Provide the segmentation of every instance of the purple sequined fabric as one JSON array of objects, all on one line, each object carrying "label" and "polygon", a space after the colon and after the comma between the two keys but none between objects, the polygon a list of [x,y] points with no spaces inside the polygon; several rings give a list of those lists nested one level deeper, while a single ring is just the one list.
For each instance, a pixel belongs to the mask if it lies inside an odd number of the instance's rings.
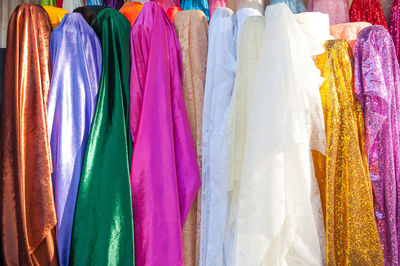
[{"label": "purple sequined fabric", "polygon": [[373,187],[375,216],[384,254],[385,265],[398,265],[400,261],[399,257],[400,227],[400,193],[399,188],[400,176],[400,146],[399,142],[400,124],[400,101],[399,97],[400,81],[400,71],[393,42],[387,30],[381,26],[370,26],[360,31],[354,50],[355,63],[354,86],[354,94],[362,105],[364,112],[366,143],[371,182]]},{"label": "purple sequined fabric", "polygon": [[400,1],[398,0],[394,0],[393,3],[391,11],[390,20],[390,27],[389,27],[391,35],[395,45],[397,57],[400,62]]}]

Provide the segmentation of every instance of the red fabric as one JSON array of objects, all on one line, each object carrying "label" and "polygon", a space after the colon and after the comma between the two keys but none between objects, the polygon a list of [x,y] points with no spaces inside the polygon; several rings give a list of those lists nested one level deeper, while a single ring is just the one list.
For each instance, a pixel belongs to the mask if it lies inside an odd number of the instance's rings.
[{"label": "red fabric", "polygon": [[350,22],[368,22],[374,25],[382,25],[388,30],[387,23],[379,0],[353,0],[350,10]]},{"label": "red fabric", "polygon": [[176,14],[183,10],[181,7],[172,7],[168,8],[168,9],[166,13],[169,18],[173,24],[174,22],[174,21]]},{"label": "red fabric", "polygon": [[57,7],[62,8],[63,2],[63,0],[57,0]]}]

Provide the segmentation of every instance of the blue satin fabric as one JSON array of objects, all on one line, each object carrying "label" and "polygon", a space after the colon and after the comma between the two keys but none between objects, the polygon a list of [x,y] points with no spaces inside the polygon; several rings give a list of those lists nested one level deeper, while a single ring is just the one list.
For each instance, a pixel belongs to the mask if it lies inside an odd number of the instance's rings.
[{"label": "blue satin fabric", "polygon": [[80,13],[68,13],[51,35],[50,43],[53,71],[48,103],[48,126],[51,148],[53,171],[52,175],[57,217],[57,237],[59,261],[61,266],[69,264],[70,245],[77,193],[80,179],[82,164],[93,115],[95,110],[101,70],[102,54],[101,44],[95,32],[87,23]]},{"label": "blue satin fabric", "polygon": [[207,19],[208,22],[209,20],[209,7],[208,0],[181,0],[180,3],[181,8],[184,10],[199,10],[203,11]]},{"label": "blue satin fabric", "polygon": [[88,0],[87,3],[87,5],[103,5],[103,0]]},{"label": "blue satin fabric", "polygon": [[294,14],[305,12],[307,11],[302,0],[272,0],[270,1],[270,5],[271,5],[279,3],[285,3],[291,10]]}]

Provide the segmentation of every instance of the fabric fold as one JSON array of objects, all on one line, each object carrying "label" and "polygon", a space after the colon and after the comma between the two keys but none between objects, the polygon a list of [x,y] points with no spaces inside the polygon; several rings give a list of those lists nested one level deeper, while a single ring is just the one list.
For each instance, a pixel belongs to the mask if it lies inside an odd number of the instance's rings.
[{"label": "fabric fold", "polygon": [[62,7],[62,8],[71,12],[76,8],[81,7],[85,5],[84,0],[63,0]]},{"label": "fabric fold", "polygon": [[390,19],[390,24],[389,31],[393,40],[395,47],[398,60],[399,62],[400,60],[400,1],[398,0],[394,0],[393,3],[391,10]]},{"label": "fabric fold", "polygon": [[65,10],[61,8],[49,6],[43,6],[49,16],[52,26],[53,31],[59,25],[63,18],[69,11]]},{"label": "fabric fold", "polygon": [[386,19],[384,14],[379,0],[353,0],[350,7],[350,12],[349,16],[351,22],[368,22],[374,25],[381,25],[388,29]]},{"label": "fabric fold", "polygon": [[270,5],[281,3],[283,3],[287,5],[294,14],[305,12],[307,11],[302,0],[270,0]]},{"label": "fabric fold", "polygon": [[329,15],[330,26],[331,25],[350,22],[349,21],[349,7],[348,0],[337,0],[333,1],[329,0],[309,0],[307,9],[311,12],[321,12]]},{"label": "fabric fold", "polygon": [[351,48],[353,49],[357,39],[357,37],[360,31],[365,28],[369,26],[371,26],[371,24],[367,22],[349,22],[351,23],[346,23],[334,25],[330,26],[330,31],[333,37],[337,39],[343,39],[347,40],[350,45]]},{"label": "fabric fold", "polygon": [[209,7],[208,0],[181,0],[180,3],[181,8],[184,10],[198,10],[203,11],[203,12],[205,15],[207,20],[209,20],[210,16],[209,15]]},{"label": "fabric fold", "polygon": [[128,19],[132,27],[133,24],[136,20],[140,12],[143,7],[143,4],[139,2],[133,1],[131,2],[127,2],[123,5],[119,11]]}]

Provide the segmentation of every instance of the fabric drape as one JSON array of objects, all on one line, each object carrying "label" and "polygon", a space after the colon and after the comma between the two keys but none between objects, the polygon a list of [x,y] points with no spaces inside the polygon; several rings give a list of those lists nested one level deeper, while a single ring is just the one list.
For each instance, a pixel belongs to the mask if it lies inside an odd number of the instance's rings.
[{"label": "fabric drape", "polygon": [[130,41],[129,34],[130,26],[129,22],[118,10],[106,8],[99,12],[91,24],[102,44],[102,67],[96,107],[85,153],[77,199],[71,244],[70,265],[104,265],[134,265],[133,226],[129,176],[131,147],[131,138],[129,132],[129,105]]},{"label": "fabric drape", "polygon": [[131,2],[127,2],[123,5],[119,11],[128,19],[132,27],[133,24],[136,20],[140,12],[143,7],[143,4],[139,2],[133,1]]},{"label": "fabric drape", "polygon": [[117,9],[119,10],[124,4],[124,0],[103,0],[103,6],[112,8]]},{"label": "fabric drape", "polygon": [[392,39],[383,26],[372,26],[361,30],[354,49],[355,62],[354,85],[354,93],[363,108],[365,133],[366,149],[374,199],[375,217],[383,250],[385,265],[398,265],[400,261],[399,245],[400,237],[400,187],[400,95],[398,89],[400,85],[400,70]]},{"label": "fabric drape", "polygon": [[62,8],[63,2],[63,0],[57,0],[56,5],[58,8]]},{"label": "fabric drape", "polygon": [[[203,12],[199,11],[184,11],[177,14],[175,21],[175,26],[181,49],[183,70],[182,75],[182,87],[191,130],[196,149],[197,161],[200,171],[202,163],[201,159],[202,149],[202,121],[203,101],[206,73],[208,40],[208,25],[207,20]],[[190,266],[195,266],[199,265],[201,203],[201,193],[200,190],[192,205],[182,232],[183,238],[183,248],[185,265]]]},{"label": "fabric drape", "polygon": [[166,12],[167,16],[168,16],[172,23],[174,23],[175,19],[175,16],[180,12],[184,10],[180,7],[170,7]]},{"label": "fabric drape", "polygon": [[71,12],[76,8],[81,7],[85,5],[84,0],[63,0],[62,8]]},{"label": "fabric drape", "polygon": [[103,0],[87,0],[87,5],[102,5],[103,4]]},{"label": "fabric drape", "polygon": [[[56,7],[57,5],[57,0],[41,0],[41,5],[44,6],[51,6]],[[68,1],[70,0],[66,0],[64,1]]]},{"label": "fabric drape", "polygon": [[257,10],[262,14],[264,14],[265,10],[265,1],[263,0],[227,0],[226,6],[234,12],[236,12],[243,8],[252,8]]},{"label": "fabric drape", "polygon": [[353,87],[352,52],[346,40],[330,40],[325,43],[325,52],[318,57],[316,63],[325,81],[320,88],[321,99],[324,112],[325,126],[327,142],[326,158],[318,162],[325,170],[326,175],[318,178],[319,185],[325,189],[322,202],[325,207],[326,247],[327,256],[325,265],[383,265],[383,257],[374,216],[372,190],[369,174],[364,139],[364,128],[362,108],[353,95]]},{"label": "fabric drape", "polygon": [[[146,2],[131,31],[131,52],[133,60],[132,64],[130,97],[131,131],[134,143],[131,173],[131,183],[135,231],[136,265],[183,265],[182,230],[193,201],[200,187],[200,178],[194,145],[182,92],[182,65],[180,49],[174,26],[160,6],[153,2]],[[152,159],[148,161],[150,155]]]},{"label": "fabric drape", "polygon": [[99,12],[100,12],[107,7],[99,6],[84,6],[86,7],[81,7],[74,9],[74,12],[81,13],[81,14],[88,24],[91,25],[93,21]]},{"label": "fabric drape", "polygon": [[[5,62],[5,60],[6,48],[0,48],[0,119],[1,117],[1,113],[2,107],[1,109],[2,103],[3,88],[4,82]],[[1,264],[2,258],[2,254],[1,255],[0,262]],[[1,126],[1,118],[0,120],[0,128]],[[1,242],[1,237],[0,239],[0,244]],[[1,248],[1,244],[0,247]],[[1,250],[3,249],[0,249]]]},{"label": "fabric drape", "polygon": [[374,25],[381,25],[388,29],[387,23],[379,0],[353,0],[350,7],[350,12],[349,16],[351,22],[368,22]]},{"label": "fabric drape", "polygon": [[212,15],[216,9],[216,8],[221,7],[226,7],[227,5],[227,0],[210,0],[208,1],[209,7],[209,11],[210,19]]},{"label": "fabric drape", "polygon": [[283,3],[287,5],[289,5],[288,6],[292,12],[293,13],[295,14],[307,11],[302,0],[271,0],[270,2],[270,6],[271,5],[279,3]]},{"label": "fabric drape", "polygon": [[400,1],[398,0],[394,0],[393,3],[390,16],[390,26],[389,30],[394,43],[398,60],[399,62],[400,60]]},{"label": "fabric drape", "polygon": [[167,11],[170,7],[179,7],[180,5],[180,0],[149,0],[152,1],[156,2],[165,10],[163,11]]},{"label": "fabric drape", "polygon": [[343,39],[347,40],[351,47],[353,49],[357,39],[357,37],[360,31],[365,28],[369,26],[371,26],[371,24],[367,22],[352,22],[350,23],[346,23],[330,26],[330,31],[332,36],[333,36],[337,39]]},{"label": "fabric drape", "polygon": [[309,0],[308,3],[308,11],[313,12],[320,12],[325,13],[329,15],[330,23],[330,25],[334,25],[336,24],[349,22],[349,11],[348,0],[337,0],[333,1],[329,0]]},{"label": "fabric drape", "polygon": [[[322,265],[324,244],[323,233],[323,221],[319,191],[314,176],[314,168],[310,150],[315,149],[324,154],[324,130],[322,109],[318,91],[321,81],[320,75],[312,59],[311,48],[298,23],[287,5],[281,3],[268,6],[265,13],[265,25],[253,88],[248,96],[247,122],[244,152],[234,238],[233,265],[291,265],[295,264],[314,265]],[[300,64],[302,69],[296,69]]]},{"label": "fabric drape", "polygon": [[53,170],[52,176],[58,222],[57,227],[57,240],[60,265],[69,265],[69,255],[76,200],[83,160],[92,119],[95,110],[101,69],[101,44],[93,30],[79,13],[67,14],[59,26],[51,35],[50,43],[53,71],[47,111],[48,117],[48,128],[51,146]]},{"label": "fabric drape", "polygon": [[210,17],[209,14],[209,7],[208,0],[181,0],[180,2],[180,6],[181,6],[183,10],[199,10],[203,11],[208,21]]},{"label": "fabric drape", "polygon": [[47,13],[41,6],[29,4],[21,4],[16,8],[11,17],[8,29],[6,60],[6,69],[4,85],[0,137],[0,147],[1,204],[1,226],[4,258],[7,265],[58,265],[55,241],[55,226],[57,222],[53,196],[51,176],[51,155],[47,127],[46,107],[50,85],[50,59],[49,42],[51,30],[51,24]]},{"label": "fabric drape", "polygon": [[68,11],[60,8],[49,6],[43,6],[49,16],[52,26],[53,31],[60,23],[65,15],[66,14],[70,12]]}]

